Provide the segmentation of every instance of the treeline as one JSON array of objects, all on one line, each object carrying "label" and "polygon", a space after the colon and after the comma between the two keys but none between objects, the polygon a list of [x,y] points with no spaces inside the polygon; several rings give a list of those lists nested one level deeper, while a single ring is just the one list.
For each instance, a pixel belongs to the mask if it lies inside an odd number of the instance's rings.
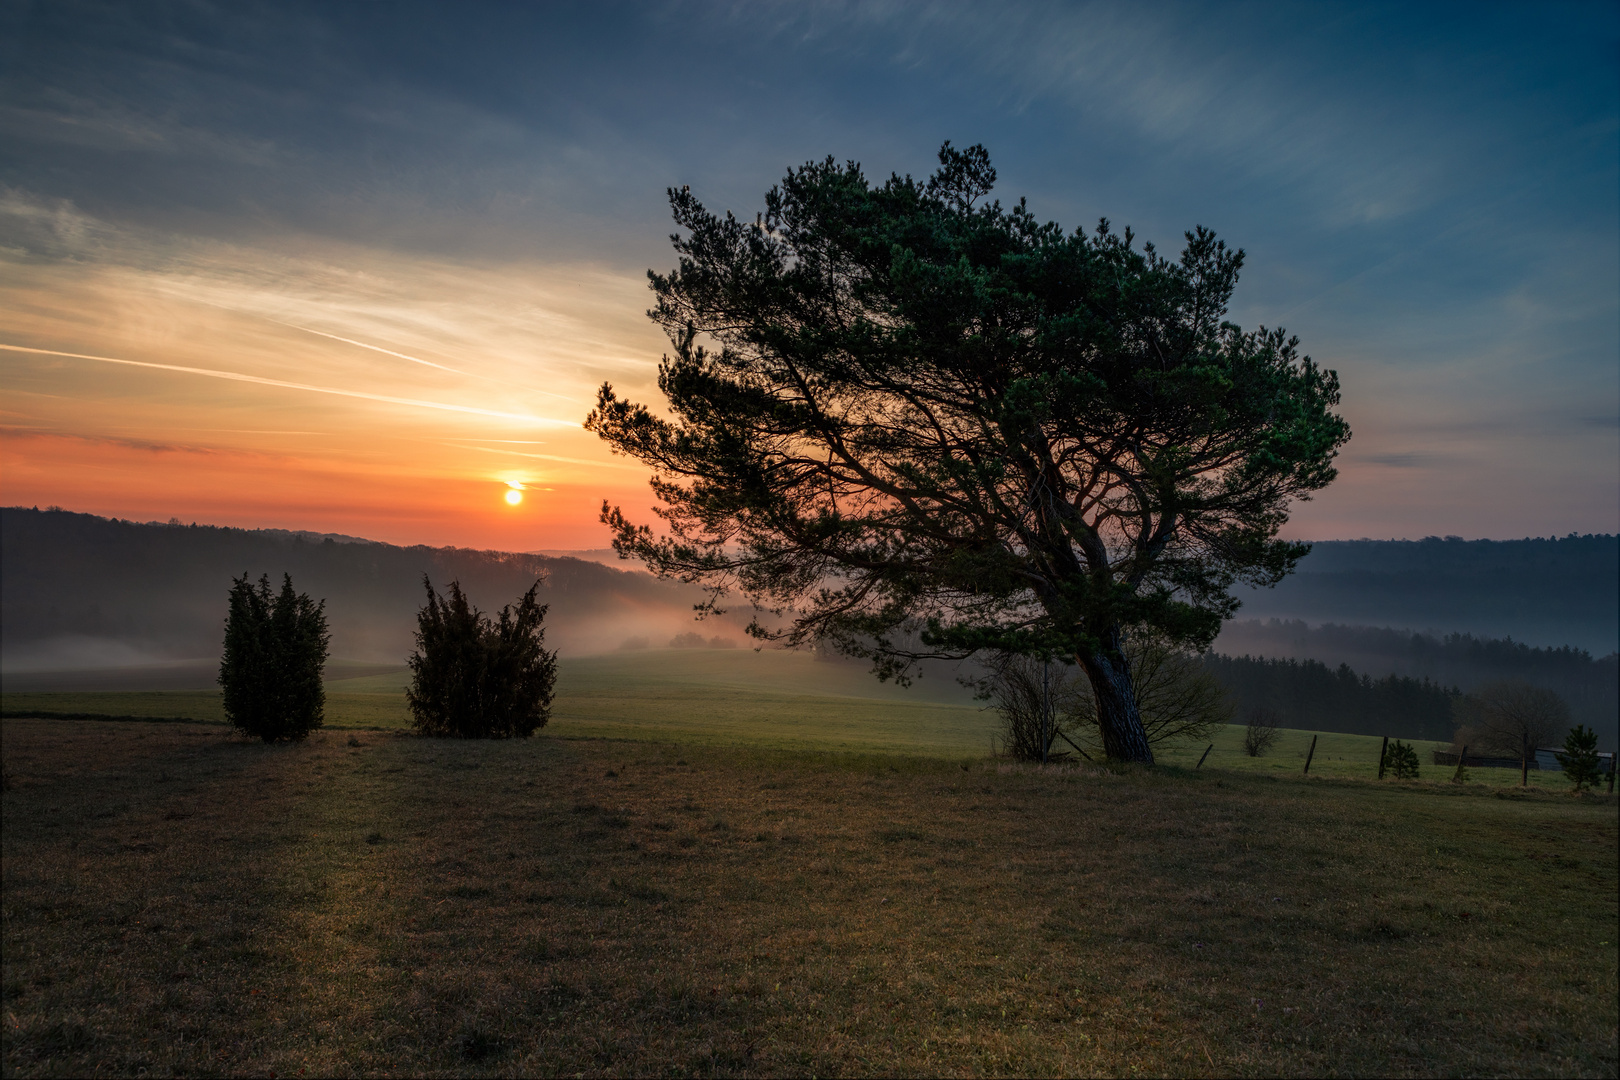
[{"label": "treeline", "polygon": [[1260,713],[1274,714],[1280,726],[1351,734],[1386,735],[1399,738],[1450,741],[1455,729],[1453,701],[1461,696],[1459,689],[1396,674],[1376,680],[1341,663],[1336,669],[1315,660],[1277,659],[1209,654],[1203,660],[1235,705],[1240,723]]},{"label": "treeline", "polygon": [[[476,604],[496,607],[542,576],[554,641],[573,654],[611,651],[632,627],[669,634],[689,627],[700,589],[574,559],[453,548],[405,547],[373,542],[338,542],[331,536],[201,525],[138,523],[64,511],[0,508],[0,634],[9,667],[26,669],[29,658],[47,655],[55,668],[115,666],[95,661],[95,649],[106,643],[122,643],[160,659],[205,658],[219,655],[220,599],[246,567],[271,567],[290,573],[300,588],[326,600],[334,658],[397,662],[410,648],[421,577],[459,582]],[[718,628],[739,633],[747,617],[718,618]],[[57,654],[70,650],[84,651],[85,661],[67,664]]]},{"label": "treeline", "polygon": [[1299,620],[1238,620],[1228,624],[1214,645],[1218,653],[1318,661],[1332,668],[1344,664],[1359,672],[1400,675],[1470,692],[1500,680],[1518,680],[1556,692],[1569,706],[1573,720],[1598,730],[1606,748],[1615,742],[1620,711],[1620,656],[1612,652],[1597,658],[1577,647],[1533,647],[1509,638],[1488,638],[1462,633],[1438,635],[1386,628],[1329,624],[1312,627]]},{"label": "treeline", "polygon": [[1429,538],[1417,541],[1316,541],[1296,572],[1272,589],[1238,589],[1245,616],[1303,619],[1312,623],[1336,623],[1454,630],[1488,638],[1512,638],[1578,646],[1603,656],[1620,644],[1620,607],[1613,598],[1620,593],[1620,537],[1610,534],[1502,541]]}]

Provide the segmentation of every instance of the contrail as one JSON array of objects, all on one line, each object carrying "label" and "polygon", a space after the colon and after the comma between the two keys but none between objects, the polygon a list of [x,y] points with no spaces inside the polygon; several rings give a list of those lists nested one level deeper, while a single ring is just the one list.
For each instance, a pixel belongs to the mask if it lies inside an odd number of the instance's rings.
[{"label": "contrail", "polygon": [[471,373],[377,346],[299,325],[282,322],[281,325],[308,333],[360,347],[440,370],[471,377],[479,377]]},{"label": "contrail", "polygon": [[497,454],[596,467],[627,469],[635,471],[643,471],[643,466],[617,463],[613,461],[591,461],[547,454],[523,452],[476,445],[470,446],[462,446],[455,443],[445,443],[459,449],[468,449]]},{"label": "contrail", "polygon": [[[295,324],[272,320],[268,320],[287,327],[388,355],[432,368],[464,376],[498,383],[504,385],[511,385],[498,378],[458,369],[371,344]],[[523,387],[531,392],[538,393],[566,400],[574,400],[567,395],[528,387]]]},{"label": "contrail", "polygon": [[114,364],[185,373],[229,380],[408,406],[477,415],[555,427],[578,428],[578,423],[534,416],[429,401],[332,388],[272,379],[226,371],[138,361],[19,346],[0,343],[0,350],[83,359]]}]

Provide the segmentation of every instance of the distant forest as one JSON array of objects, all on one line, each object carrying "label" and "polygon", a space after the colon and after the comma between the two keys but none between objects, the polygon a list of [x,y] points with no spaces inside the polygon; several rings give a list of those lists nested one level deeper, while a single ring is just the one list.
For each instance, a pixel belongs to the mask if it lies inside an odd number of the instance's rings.
[{"label": "distant forest", "polygon": [[1303,619],[1310,622],[1395,627],[1411,631],[1470,634],[1486,638],[1506,638],[1553,646],[1570,645],[1602,656],[1620,647],[1620,535],[1573,535],[1559,538],[1494,541],[1431,537],[1417,541],[1317,541],[1294,573],[1273,589],[1240,589],[1241,618]]},{"label": "distant forest", "polygon": [[1205,666],[1217,676],[1237,708],[1237,721],[1246,722],[1263,709],[1274,713],[1283,727],[1413,739],[1450,740],[1454,733],[1453,702],[1461,692],[1429,681],[1394,675],[1377,680],[1341,664],[1336,670],[1316,660],[1272,659],[1211,655],[1205,657]]},{"label": "distant forest", "polygon": [[[1391,677],[1441,693],[1441,687],[1472,691],[1494,680],[1519,679],[1555,690],[1569,703],[1574,722],[1587,724],[1599,732],[1607,747],[1615,743],[1620,729],[1620,656],[1612,652],[1597,659],[1583,649],[1568,647],[1534,647],[1509,639],[1488,639],[1466,634],[1436,636],[1393,629],[1334,625],[1311,627],[1302,621],[1231,622],[1217,640],[1211,664],[1250,665],[1241,676],[1237,666],[1221,676],[1243,708],[1266,704],[1290,714],[1307,715],[1286,703],[1298,700],[1296,688],[1312,681],[1328,693],[1325,675],[1340,667],[1387,676],[1373,685],[1391,685],[1392,700],[1417,700],[1415,690],[1394,688]],[[1363,692],[1344,689],[1335,700],[1354,701]],[[1407,715],[1403,708],[1391,705],[1388,715]],[[1438,737],[1391,731],[1401,737]],[[1323,730],[1361,731],[1348,727]],[[1313,674],[1301,674],[1309,665]]]},{"label": "distant forest", "polygon": [[[454,548],[406,547],[281,530],[249,530],[203,525],[138,523],[64,511],[0,508],[0,638],[8,668],[114,667],[168,660],[218,658],[227,596],[234,576],[290,573],[298,589],[326,602],[334,659],[399,663],[411,651],[416,611],[424,601],[422,578],[427,573],[440,590],[457,578],[474,602],[488,611],[514,601],[539,575],[547,578],[540,600],[550,605],[548,640],[569,655],[612,650],[631,632],[668,636],[692,628],[692,605],[704,599],[701,590],[580,560]],[[739,634],[736,619],[719,619],[706,630]]]}]

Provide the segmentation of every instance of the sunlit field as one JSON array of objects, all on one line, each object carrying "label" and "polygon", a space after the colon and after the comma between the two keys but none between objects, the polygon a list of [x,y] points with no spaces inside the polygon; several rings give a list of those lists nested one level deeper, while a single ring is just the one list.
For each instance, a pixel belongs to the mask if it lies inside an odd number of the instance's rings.
[{"label": "sunlit field", "polygon": [[325,731],[301,745],[265,747],[205,724],[4,721],[4,978],[6,1074],[662,1074],[1614,1075],[1616,1068],[1616,802],[1465,787],[1181,769],[1028,768],[981,760],[544,737],[509,743],[434,742],[394,733]]}]

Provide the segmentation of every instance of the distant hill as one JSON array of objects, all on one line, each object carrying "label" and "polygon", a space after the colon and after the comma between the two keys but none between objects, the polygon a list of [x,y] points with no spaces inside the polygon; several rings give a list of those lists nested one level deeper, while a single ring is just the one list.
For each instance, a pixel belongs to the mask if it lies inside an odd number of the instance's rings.
[{"label": "distant hill", "polygon": [[[336,660],[398,665],[410,651],[424,572],[440,587],[456,578],[487,611],[516,598],[537,576],[545,576],[549,640],[567,655],[601,654],[629,642],[659,646],[689,631],[742,641],[748,605],[717,621],[694,627],[690,613],[702,591],[652,577],[606,550],[517,554],[450,548],[402,547],[334,534],[119,521],[63,510],[0,509],[0,660],[14,689],[33,681],[18,673],[66,669],[127,669],[122,675],[84,675],[83,685],[213,685],[209,666],[174,662],[217,658],[229,581],[236,575],[291,572],[298,588],[326,600]],[[1393,675],[1471,690],[1491,678],[1518,677],[1559,689],[1582,719],[1612,731],[1617,707],[1615,643],[1620,606],[1620,537],[1590,536],[1504,542],[1447,540],[1318,542],[1295,575],[1274,590],[1244,590],[1244,609],[1216,641],[1215,653],[1344,664],[1377,680]]]},{"label": "distant hill", "polygon": [[[1406,680],[1409,684],[1389,685],[1390,701],[1369,707],[1374,715],[1356,719],[1355,723],[1385,724],[1395,713],[1411,713],[1425,695],[1417,693],[1419,684],[1470,692],[1498,679],[1522,680],[1557,691],[1570,705],[1573,722],[1588,724],[1600,733],[1605,748],[1612,748],[1620,736],[1620,653],[1597,657],[1576,647],[1540,648],[1507,639],[1482,638],[1467,634],[1435,636],[1394,629],[1327,624],[1313,627],[1301,621],[1241,620],[1227,624],[1207,661],[1242,708],[1267,705],[1281,709],[1297,727],[1323,726],[1305,699],[1338,696],[1342,712],[1357,710],[1376,695],[1333,691],[1332,680],[1344,681],[1334,669],[1341,668],[1378,680]],[[1342,718],[1322,729],[1429,738],[1446,737],[1404,729],[1381,731],[1346,725]],[[1429,703],[1424,705],[1423,730],[1437,731],[1438,715]]]},{"label": "distant hill", "polygon": [[[541,598],[550,605],[547,640],[569,655],[613,650],[627,637],[647,638],[656,645],[692,628],[692,605],[702,599],[701,590],[577,559],[448,548],[408,547],[280,530],[247,530],[203,525],[143,524],[63,511],[0,508],[0,658],[8,671],[127,667],[184,659],[218,657],[227,592],[234,576],[291,573],[296,587],[326,601],[335,659],[398,664],[410,652],[425,572],[439,588],[455,578],[485,611],[515,600],[538,576],[546,579]],[[747,615],[704,623],[704,634],[741,639]]]},{"label": "distant hill", "polygon": [[1573,535],[1563,538],[1494,541],[1431,537],[1417,541],[1318,541],[1293,575],[1272,590],[1239,589],[1243,607],[1239,617],[1376,626],[1437,633],[1466,633],[1481,637],[1506,638],[1541,646],[1574,646],[1600,656],[1620,649],[1620,535]]}]

